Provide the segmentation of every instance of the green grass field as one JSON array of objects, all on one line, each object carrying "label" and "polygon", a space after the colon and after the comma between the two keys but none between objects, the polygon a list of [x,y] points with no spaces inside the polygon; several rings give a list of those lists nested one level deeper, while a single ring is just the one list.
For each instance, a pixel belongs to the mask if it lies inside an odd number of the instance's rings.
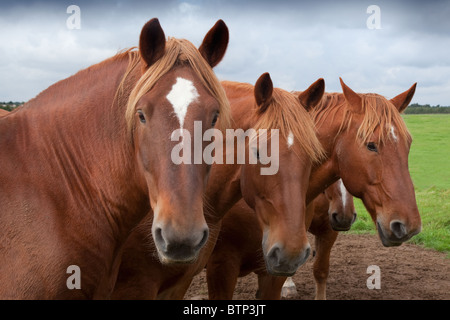
[{"label": "green grass field", "polygon": [[[441,251],[446,253],[450,259],[450,115],[446,114],[426,115],[404,115],[405,121],[413,137],[413,143],[411,147],[409,158],[409,167],[412,179],[415,187],[417,204],[422,218],[422,232],[411,239],[410,242]],[[355,199],[355,204],[358,215],[358,219],[352,227],[352,232],[357,233],[376,232],[373,222],[359,199]]]}]

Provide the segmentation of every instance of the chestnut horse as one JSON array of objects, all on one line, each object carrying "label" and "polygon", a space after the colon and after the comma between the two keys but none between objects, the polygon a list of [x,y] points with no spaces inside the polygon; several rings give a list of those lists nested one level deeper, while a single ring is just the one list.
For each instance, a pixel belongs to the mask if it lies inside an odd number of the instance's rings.
[{"label": "chestnut horse", "polygon": [[[320,252],[315,256],[313,268],[313,273],[316,280],[316,299],[321,300],[326,300],[326,280],[328,276],[331,249],[337,239],[338,231],[348,231],[355,221],[357,216],[354,205],[353,197],[346,189],[341,179],[331,185],[322,193],[317,196],[311,204],[314,213],[312,222],[308,230],[315,236],[315,249]],[[260,287],[260,293],[264,294],[270,291],[271,288],[265,289],[263,285],[267,282],[259,278]],[[262,274],[260,278],[265,277]]]},{"label": "chestnut horse", "polygon": [[[231,105],[232,123],[232,130],[243,138],[252,129],[277,129],[279,133],[278,155],[279,169],[275,174],[262,175],[261,170],[268,167],[263,162],[263,151],[261,146],[250,148],[249,155],[244,163],[225,161],[228,155],[236,161],[238,148],[228,149],[235,144],[235,136],[222,142],[227,151],[222,164],[213,163],[206,193],[207,202],[210,206],[205,207],[206,217],[211,233],[208,242],[195,265],[164,266],[153,256],[154,246],[151,239],[143,232],[151,222],[151,214],[140,224],[129,238],[125,248],[113,298],[120,299],[182,299],[194,276],[203,270],[215,244],[223,215],[242,197],[254,209],[264,232],[264,239],[262,244],[263,258],[266,262],[269,272],[278,275],[292,275],[296,270],[308,257],[310,250],[305,227],[306,222],[304,218],[305,198],[312,164],[320,161],[323,155],[311,118],[304,107],[313,108],[320,100],[324,91],[324,82],[322,78],[298,96],[274,87],[268,73],[261,76],[254,86],[247,84],[226,81],[222,83]],[[249,160],[251,156],[258,159],[257,164],[251,164]],[[271,145],[276,142],[272,132],[270,138]],[[246,151],[252,145],[246,142]],[[147,238],[147,247],[144,241]]]},{"label": "chestnut horse", "polygon": [[[280,292],[274,292],[266,288],[275,283],[279,285],[275,288],[280,290],[285,278],[281,277],[273,277],[268,274],[263,260],[260,245],[262,235],[261,230],[254,231],[256,221],[254,212],[247,207],[244,202],[240,201],[225,215],[216,245],[207,266],[207,277],[210,300],[223,299],[231,299],[238,277],[243,277],[254,271],[258,276],[260,290],[257,293],[257,298],[266,299],[275,299],[279,297]],[[338,232],[332,229],[330,222],[335,221],[350,221],[348,229],[356,216],[353,198],[344,187],[340,179],[315,198],[308,209],[313,210],[314,216],[309,231],[316,235],[316,248],[324,245],[331,248],[337,238]],[[321,255],[316,256],[314,264],[314,272],[328,272],[329,259],[327,255]]]},{"label": "chestnut horse", "polygon": [[189,261],[195,258],[208,237],[208,228],[203,213],[203,198],[208,172],[208,165],[174,165],[171,160],[171,150],[174,144],[170,139],[172,131],[181,128],[192,132],[195,120],[201,121],[205,130],[213,126],[219,113],[221,118],[219,125],[226,126],[229,110],[229,105],[224,91],[211,69],[223,58],[228,42],[228,30],[223,21],[218,21],[205,37],[199,50],[185,39],[166,39],[158,20],[152,19],[144,25],[140,35],[139,50],[129,50],[79,72],[74,75],[53,85],[15,111],[0,119],[0,154],[2,166],[0,170],[0,298],[5,299],[27,299],[106,298],[110,296],[117,274],[123,244],[131,231],[152,208],[156,214],[152,230],[160,257],[168,261]]},{"label": "chestnut horse", "polygon": [[2,109],[0,109],[0,117],[4,116],[9,114],[10,113],[6,110]]},{"label": "chestnut horse", "polygon": [[[415,83],[410,89],[390,100],[376,94],[356,94],[341,80],[343,94],[326,94],[317,108],[311,111],[318,129],[318,136],[328,155],[328,160],[313,169],[306,200],[308,205],[307,228],[316,235],[317,259],[314,270],[316,285],[316,298],[325,299],[325,287],[329,264],[329,253],[335,240],[334,232],[330,227],[320,228],[310,227],[314,209],[310,203],[318,194],[340,177],[350,193],[362,199],[376,226],[383,245],[388,246],[399,245],[421,231],[421,221],[415,199],[414,189],[408,170],[408,155],[411,143],[411,137],[400,115],[410,102],[415,90]],[[242,222],[228,223],[227,234],[219,236],[223,244],[215,249],[207,266],[209,294],[213,299],[231,299],[235,287],[228,284],[235,283],[238,275],[260,270],[265,266],[261,258],[258,263],[253,262],[253,266],[243,266],[245,261],[252,261],[253,257],[248,258],[244,255],[258,250],[262,231],[255,228],[244,228]],[[284,278],[268,276],[260,277],[260,296],[269,299],[279,299]],[[256,226],[256,219],[249,213],[251,209],[242,204],[232,210],[242,211],[242,215],[254,221],[247,221],[248,225]],[[231,249],[234,242],[243,236],[250,240],[243,249],[244,253]],[[334,220],[332,214],[331,225],[335,225],[339,219]]]}]

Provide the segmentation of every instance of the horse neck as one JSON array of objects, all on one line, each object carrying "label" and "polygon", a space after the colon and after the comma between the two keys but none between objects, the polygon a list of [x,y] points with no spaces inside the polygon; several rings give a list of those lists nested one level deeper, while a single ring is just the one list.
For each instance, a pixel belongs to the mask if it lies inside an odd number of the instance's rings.
[{"label": "horse neck", "polygon": [[41,182],[49,188],[57,188],[59,195],[75,208],[77,206],[85,206],[90,210],[73,210],[73,214],[79,214],[79,222],[85,218],[82,214],[88,212],[92,220],[97,213],[100,219],[109,219],[108,224],[116,228],[115,233],[121,234],[130,228],[131,211],[140,211],[131,202],[142,204],[137,198],[143,196],[142,182],[136,183],[138,176],[134,167],[134,150],[127,132],[125,120],[125,107],[114,100],[117,89],[127,66],[127,59],[112,59],[81,71],[71,77],[55,84],[30,101],[14,114],[14,125],[16,129],[17,148],[35,161],[41,161],[41,171],[46,172],[59,180],[49,178]]},{"label": "horse neck", "polygon": [[[327,156],[323,162],[313,167],[310,178],[310,182],[306,197],[307,205],[329,186],[339,179],[339,168],[335,151],[335,142],[338,134],[342,119],[344,115],[343,108],[335,106],[335,112],[329,112],[325,113],[325,117],[320,120],[318,124],[316,120],[317,136],[323,147]],[[325,109],[333,106],[325,106]]]}]

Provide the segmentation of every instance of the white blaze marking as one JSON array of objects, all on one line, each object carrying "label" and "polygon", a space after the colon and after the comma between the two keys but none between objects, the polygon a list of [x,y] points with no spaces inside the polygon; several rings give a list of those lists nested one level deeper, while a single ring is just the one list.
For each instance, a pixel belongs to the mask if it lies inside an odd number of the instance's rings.
[{"label": "white blaze marking", "polygon": [[342,198],[343,207],[345,208],[347,197],[347,191],[341,179],[339,181],[339,186]]},{"label": "white blaze marking", "polygon": [[166,97],[173,107],[175,113],[178,119],[180,124],[180,128],[183,128],[184,121],[189,105],[199,97],[199,95],[195,87],[191,81],[180,77],[178,77],[170,92]]},{"label": "white blaze marking", "polygon": [[390,132],[394,140],[395,141],[399,140],[397,139],[397,135],[395,134],[395,130],[394,126],[391,126]]},{"label": "white blaze marking", "polygon": [[287,143],[289,149],[293,144],[294,142],[294,137],[292,132],[289,132],[289,134],[287,138]]}]

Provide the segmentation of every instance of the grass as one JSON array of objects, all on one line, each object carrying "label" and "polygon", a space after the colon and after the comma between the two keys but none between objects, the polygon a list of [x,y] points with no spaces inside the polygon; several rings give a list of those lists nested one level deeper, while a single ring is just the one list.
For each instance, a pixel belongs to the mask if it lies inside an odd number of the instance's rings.
[{"label": "grass", "polygon": [[450,190],[450,115],[405,115],[404,119],[413,137],[413,143],[411,148],[409,161],[410,171],[415,187],[419,190],[425,190],[434,187],[446,190]]},{"label": "grass", "polygon": [[[443,252],[450,258],[450,115],[438,114],[440,115],[404,115],[405,121],[413,137],[413,142],[409,157],[409,168],[415,188],[417,202],[422,221],[422,232],[411,239],[410,242]],[[375,227],[369,215],[359,199],[355,199],[355,206],[358,213],[358,218],[352,228],[352,233],[376,233]]]}]

